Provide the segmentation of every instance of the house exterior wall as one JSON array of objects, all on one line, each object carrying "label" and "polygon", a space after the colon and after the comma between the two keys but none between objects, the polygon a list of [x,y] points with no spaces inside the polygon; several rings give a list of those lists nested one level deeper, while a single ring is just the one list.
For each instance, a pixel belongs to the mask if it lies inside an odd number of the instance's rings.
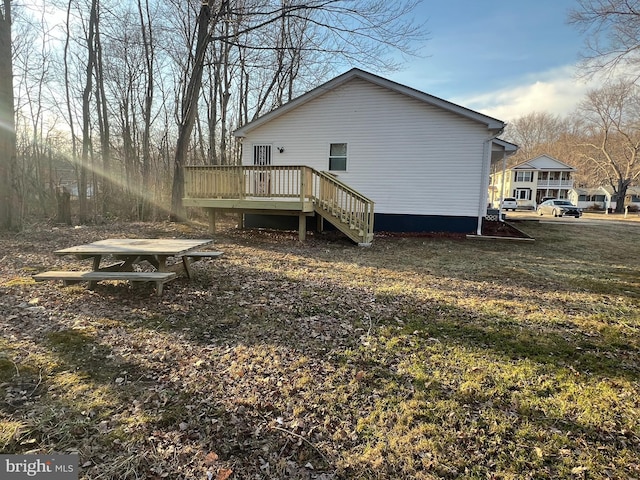
[{"label": "house exterior wall", "polygon": [[[356,78],[250,131],[243,140],[242,165],[253,165],[253,145],[272,144],[272,165],[306,165],[321,171],[329,171],[329,147],[331,143],[347,143],[347,171],[334,172],[338,178],[374,201],[376,214],[478,217],[480,199],[485,195],[486,184],[482,177],[484,149],[489,133],[486,126],[442,109],[360,79]],[[277,147],[285,148],[281,154]]]}]

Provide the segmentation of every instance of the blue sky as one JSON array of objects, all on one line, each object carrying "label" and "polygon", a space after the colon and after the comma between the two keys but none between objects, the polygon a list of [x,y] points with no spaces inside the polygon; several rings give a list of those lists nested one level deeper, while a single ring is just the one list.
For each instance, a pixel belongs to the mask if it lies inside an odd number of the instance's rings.
[{"label": "blue sky", "polygon": [[388,77],[395,81],[507,121],[535,111],[546,111],[553,114],[565,115],[570,113],[591,86],[577,77],[576,65],[583,45],[583,38],[576,28],[566,23],[568,10],[576,6],[575,0],[425,0],[418,10],[418,16],[426,19],[430,39],[422,51],[422,58],[411,59],[402,70],[391,73]]}]

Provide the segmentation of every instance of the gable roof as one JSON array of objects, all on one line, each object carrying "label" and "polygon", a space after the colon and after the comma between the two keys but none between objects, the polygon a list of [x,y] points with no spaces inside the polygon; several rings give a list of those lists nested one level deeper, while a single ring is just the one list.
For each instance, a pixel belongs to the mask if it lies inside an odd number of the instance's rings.
[{"label": "gable roof", "polygon": [[575,187],[571,189],[574,192],[579,195],[603,195],[604,193],[601,187]]},{"label": "gable roof", "polygon": [[[628,186],[626,194],[629,195],[640,195],[640,186]],[[608,185],[599,187],[602,190],[607,194],[610,195],[615,195],[615,193],[613,187],[612,187]]]},{"label": "gable roof", "polygon": [[489,130],[495,130],[496,135],[507,125],[500,120],[494,118],[420,91],[359,69],[354,68],[348,71],[272,111],[250,122],[234,131],[235,137],[242,137],[251,131],[268,122],[336,88],[356,78],[364,80],[379,86],[443,109],[469,119],[486,125]]},{"label": "gable roof", "polygon": [[542,170],[565,171],[576,171],[576,169],[548,155],[541,155],[539,156],[513,167],[512,170]]}]

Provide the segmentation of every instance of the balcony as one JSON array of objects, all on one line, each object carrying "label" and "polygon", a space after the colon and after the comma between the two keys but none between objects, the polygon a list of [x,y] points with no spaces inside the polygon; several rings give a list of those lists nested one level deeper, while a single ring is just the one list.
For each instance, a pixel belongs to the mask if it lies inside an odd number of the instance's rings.
[{"label": "balcony", "polygon": [[537,182],[537,188],[559,188],[568,189],[573,188],[574,182],[573,180],[559,180],[539,179]]}]

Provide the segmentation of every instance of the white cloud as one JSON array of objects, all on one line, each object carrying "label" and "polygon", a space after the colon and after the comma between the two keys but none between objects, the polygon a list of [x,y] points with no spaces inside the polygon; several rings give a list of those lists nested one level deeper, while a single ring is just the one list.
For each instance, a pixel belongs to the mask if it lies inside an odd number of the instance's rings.
[{"label": "white cloud", "polygon": [[575,67],[565,67],[525,78],[520,84],[493,92],[489,92],[466,98],[455,102],[507,122],[533,112],[545,112],[556,115],[565,116],[570,114],[584,98],[587,91],[601,84],[603,80],[593,79],[588,82],[582,79],[577,79]]}]

